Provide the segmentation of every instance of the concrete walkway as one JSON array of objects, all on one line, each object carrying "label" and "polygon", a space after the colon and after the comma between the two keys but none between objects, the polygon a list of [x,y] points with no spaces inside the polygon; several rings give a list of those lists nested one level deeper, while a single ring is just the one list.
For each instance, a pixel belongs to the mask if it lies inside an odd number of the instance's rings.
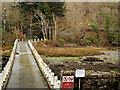
[{"label": "concrete walkway", "polygon": [[17,48],[16,52],[20,54],[16,54],[15,57],[14,65],[13,66],[11,75],[8,83],[7,88],[33,88],[46,89],[44,88],[48,89],[48,87],[46,81],[45,82],[44,78],[41,73],[36,63],[31,51],[30,50],[30,49],[27,44],[27,42],[18,42],[17,47]]}]

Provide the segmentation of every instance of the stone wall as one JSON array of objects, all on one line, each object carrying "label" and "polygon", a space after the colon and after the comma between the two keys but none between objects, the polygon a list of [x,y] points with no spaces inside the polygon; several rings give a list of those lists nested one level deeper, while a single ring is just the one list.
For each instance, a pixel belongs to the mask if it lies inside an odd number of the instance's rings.
[{"label": "stone wall", "polygon": [[[93,89],[97,90],[101,89],[112,90],[112,89],[115,90],[119,90],[120,88],[120,73],[112,74],[108,73],[110,74],[91,74],[87,75],[83,78],[80,78],[80,86],[81,90],[87,89],[91,89],[89,90]],[[79,85],[79,78],[75,78],[74,81],[74,86],[75,90],[78,89]],[[75,75],[72,71],[71,73],[63,73],[62,77],[63,76],[67,76],[72,75],[76,76]]]}]

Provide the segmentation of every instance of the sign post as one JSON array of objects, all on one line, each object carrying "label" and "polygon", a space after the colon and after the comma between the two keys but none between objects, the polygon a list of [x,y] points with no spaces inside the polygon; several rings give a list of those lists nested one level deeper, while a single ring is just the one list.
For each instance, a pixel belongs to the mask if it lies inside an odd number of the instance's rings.
[{"label": "sign post", "polygon": [[62,88],[63,90],[66,89],[73,89],[74,80],[74,76],[63,76],[62,81]]},{"label": "sign post", "polygon": [[76,71],[75,75],[78,79],[79,77],[79,90],[80,90],[80,79],[81,77],[85,77],[85,69],[76,69]]}]

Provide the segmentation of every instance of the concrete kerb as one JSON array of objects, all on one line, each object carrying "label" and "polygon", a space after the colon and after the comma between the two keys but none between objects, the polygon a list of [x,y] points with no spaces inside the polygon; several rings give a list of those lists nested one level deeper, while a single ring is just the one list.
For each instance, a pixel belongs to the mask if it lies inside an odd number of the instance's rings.
[{"label": "concrete kerb", "polygon": [[42,59],[36,50],[33,46],[31,42],[30,41],[29,39],[28,42],[28,43],[33,54],[36,60],[38,66],[43,75],[46,80],[48,85],[50,88],[50,89],[54,89],[52,88],[56,89],[60,89],[60,87],[61,81],[57,79],[59,78],[56,76],[54,76],[54,74],[51,69],[50,69],[46,63],[44,63]]},{"label": "concrete kerb", "polygon": [[4,69],[0,75],[1,79],[0,77],[0,90],[4,90],[5,89],[10,76],[10,72],[11,73],[14,60],[15,53],[18,40],[17,38],[14,43],[14,46],[12,51],[8,62],[4,68]]}]

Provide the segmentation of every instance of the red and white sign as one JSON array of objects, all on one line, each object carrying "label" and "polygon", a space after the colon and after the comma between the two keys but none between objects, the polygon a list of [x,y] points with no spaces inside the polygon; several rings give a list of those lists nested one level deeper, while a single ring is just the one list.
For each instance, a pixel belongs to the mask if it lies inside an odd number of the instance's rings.
[{"label": "red and white sign", "polygon": [[62,83],[62,88],[65,89],[73,89],[74,81],[74,76],[63,76]]}]

